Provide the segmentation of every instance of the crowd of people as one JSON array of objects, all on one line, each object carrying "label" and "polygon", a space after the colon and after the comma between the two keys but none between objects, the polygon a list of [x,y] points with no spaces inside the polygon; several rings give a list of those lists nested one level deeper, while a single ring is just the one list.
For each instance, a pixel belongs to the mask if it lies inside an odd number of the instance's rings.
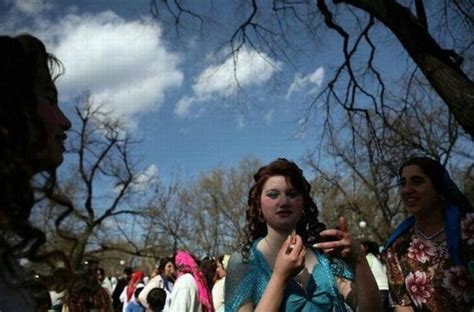
[{"label": "crowd of people", "polygon": [[[82,273],[70,275],[64,268],[57,269],[49,281],[43,284],[48,284],[50,300],[44,298],[45,309],[57,311],[88,311],[92,309],[103,311],[128,312],[163,311],[224,311],[224,285],[227,263],[229,255],[213,258],[207,257],[199,261],[190,253],[186,251],[178,251],[174,257],[160,259],[159,263],[148,275],[140,268],[125,267],[121,277],[111,276],[106,275],[106,270],[95,263],[88,262]],[[75,281],[68,284],[68,280]]]},{"label": "crowd of people", "polygon": [[[98,266],[88,265],[72,270],[65,255],[61,251],[41,250],[46,238],[43,232],[30,224],[29,216],[34,203],[34,194],[30,179],[38,173],[47,173],[46,189],[54,189],[56,168],[63,162],[64,142],[71,124],[58,105],[58,96],[54,81],[61,72],[61,63],[48,52],[41,40],[29,35],[0,36],[0,225],[0,311],[146,311],[346,311],[350,309],[361,311],[471,311],[473,307],[474,255],[474,214],[472,205],[452,180],[446,169],[439,161],[425,156],[411,157],[401,165],[399,173],[400,196],[410,216],[397,227],[387,240],[381,256],[373,242],[360,242],[352,237],[343,215],[335,229],[328,228],[318,218],[318,208],[311,195],[311,188],[302,171],[294,162],[280,158],[260,168],[254,176],[254,184],[249,190],[244,241],[239,249],[230,256],[197,260],[190,252],[180,250],[170,258],[162,260],[148,278],[142,270],[127,268],[119,279],[106,277],[106,271]],[[20,258],[55,268],[50,277],[43,280],[32,278],[20,264]],[[67,215],[67,211],[56,219],[57,227]]]}]

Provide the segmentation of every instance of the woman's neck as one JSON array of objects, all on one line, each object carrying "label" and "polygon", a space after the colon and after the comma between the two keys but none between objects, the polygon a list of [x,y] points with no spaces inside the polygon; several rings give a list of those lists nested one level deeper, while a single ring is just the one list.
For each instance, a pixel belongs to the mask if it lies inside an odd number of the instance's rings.
[{"label": "woman's neck", "polygon": [[441,205],[428,212],[415,214],[415,218],[417,226],[420,230],[427,234],[429,234],[438,230],[444,225],[444,219]]},{"label": "woman's neck", "polygon": [[265,238],[272,248],[278,251],[283,243],[288,237],[291,233],[293,231],[286,231],[278,230],[278,231],[268,227],[268,231],[266,236]]}]

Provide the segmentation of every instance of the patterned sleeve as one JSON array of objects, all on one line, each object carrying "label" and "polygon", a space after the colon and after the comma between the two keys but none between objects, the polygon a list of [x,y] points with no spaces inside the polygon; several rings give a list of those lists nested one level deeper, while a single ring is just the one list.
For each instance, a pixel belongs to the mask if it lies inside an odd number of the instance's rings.
[{"label": "patterned sleeve", "polygon": [[405,279],[404,274],[399,261],[398,256],[394,251],[392,246],[387,252],[384,258],[387,271],[388,282],[389,284],[390,294],[395,305],[404,306],[412,306],[412,301],[405,286]]},{"label": "patterned sleeve", "polygon": [[255,306],[255,297],[253,289],[255,284],[255,274],[252,274],[252,265],[251,260],[244,260],[239,252],[235,252],[231,257],[228,264],[225,285],[225,312],[230,312],[237,311],[241,306],[249,302],[253,302]]}]

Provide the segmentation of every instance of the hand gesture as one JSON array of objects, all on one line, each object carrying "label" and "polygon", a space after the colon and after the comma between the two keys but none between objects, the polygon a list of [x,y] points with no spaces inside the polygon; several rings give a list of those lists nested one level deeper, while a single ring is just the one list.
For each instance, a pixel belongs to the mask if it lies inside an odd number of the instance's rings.
[{"label": "hand gesture", "polygon": [[352,236],[348,230],[347,222],[344,217],[340,217],[338,221],[339,223],[339,229],[330,229],[322,231],[320,234],[323,237],[327,237],[334,238],[334,240],[329,242],[325,242],[319,243],[313,245],[314,248],[322,250],[324,253],[339,257],[346,258],[351,261],[357,261],[361,254],[360,243],[352,238]]},{"label": "hand gesture", "polygon": [[306,249],[303,244],[302,238],[298,235],[294,234],[289,236],[284,242],[281,247],[277,255],[274,266],[273,270],[273,274],[276,274],[286,280],[295,276],[304,268],[304,264]]}]

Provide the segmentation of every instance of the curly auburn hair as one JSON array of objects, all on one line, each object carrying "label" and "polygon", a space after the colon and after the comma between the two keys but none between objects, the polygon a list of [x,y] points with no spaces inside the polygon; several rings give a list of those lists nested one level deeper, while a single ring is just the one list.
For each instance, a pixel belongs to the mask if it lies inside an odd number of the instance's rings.
[{"label": "curly auburn hair", "polygon": [[267,165],[260,168],[254,176],[255,184],[250,188],[248,198],[248,207],[246,214],[247,224],[244,229],[245,236],[241,251],[243,257],[248,259],[250,247],[253,241],[267,234],[267,227],[266,222],[259,217],[261,209],[260,204],[261,195],[264,185],[270,177],[277,176],[284,176],[287,180],[303,197],[304,212],[296,227],[296,233],[302,237],[303,241],[312,244],[323,240],[319,233],[327,227],[318,220],[318,210],[316,205],[310,195],[311,187],[310,183],[306,180],[301,169],[295,163],[284,158],[278,158]]}]

